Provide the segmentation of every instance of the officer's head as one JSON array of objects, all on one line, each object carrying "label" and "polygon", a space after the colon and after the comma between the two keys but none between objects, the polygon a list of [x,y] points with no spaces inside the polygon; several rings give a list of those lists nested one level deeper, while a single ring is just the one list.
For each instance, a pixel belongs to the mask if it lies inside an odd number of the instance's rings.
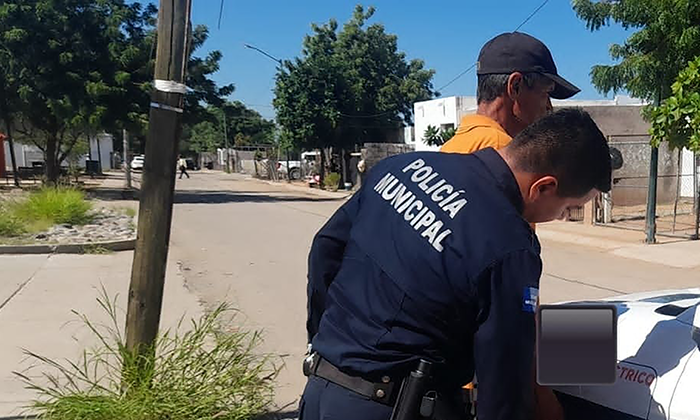
[{"label": "officer's head", "polygon": [[477,75],[478,79],[477,100],[480,106],[494,105],[499,108],[499,117],[504,121],[498,121],[511,135],[515,135],[527,126],[553,109],[550,98],[567,99],[580,91],[577,87],[558,75],[557,69],[549,49],[538,39],[524,33],[514,32],[499,35],[485,44],[479,54]]},{"label": "officer's head", "polygon": [[522,131],[501,153],[515,174],[524,200],[524,216],[530,223],[540,223],[562,218],[569,208],[581,206],[592,199],[600,192],[608,192],[611,188],[611,161],[609,148],[606,139],[589,114],[579,109],[563,109],[542,118]]}]

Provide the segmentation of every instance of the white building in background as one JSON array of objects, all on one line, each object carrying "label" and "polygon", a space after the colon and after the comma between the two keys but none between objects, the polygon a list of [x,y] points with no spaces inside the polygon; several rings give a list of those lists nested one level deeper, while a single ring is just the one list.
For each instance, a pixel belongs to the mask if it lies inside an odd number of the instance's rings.
[{"label": "white building in background", "polygon": [[425,144],[424,139],[424,134],[428,126],[433,126],[442,130],[453,128],[457,128],[463,116],[468,114],[475,113],[477,104],[476,97],[454,96],[414,103],[414,118],[415,126],[414,135],[410,144],[415,144],[415,151],[437,150],[437,147],[432,147]]},{"label": "white building in background", "polygon": [[[415,137],[414,143],[417,151],[435,151],[438,147],[429,146],[425,144],[423,136],[429,125],[443,130],[452,128],[457,129],[462,118],[466,115],[477,113],[477,96],[452,96],[414,103]],[[610,106],[639,106],[646,105],[644,101],[624,96],[617,96],[611,100],[551,100],[554,108],[567,107],[587,107]]]},{"label": "white building in background", "polygon": [[[85,168],[87,160],[98,160],[98,150],[101,164],[102,170],[114,169],[112,157],[114,153],[113,144],[113,136],[109,134],[103,133],[93,137],[90,141],[90,152],[79,159],[77,163],[80,167]],[[28,144],[22,144],[15,141],[14,146],[15,157],[18,167],[32,167],[34,162],[44,162],[43,152],[39,148],[34,145]],[[7,171],[12,171],[12,165],[9,147],[9,142],[4,141],[5,162],[0,162],[0,164],[4,164]],[[60,165],[68,167],[68,162],[64,161]]]},{"label": "white building in background", "polygon": [[[613,99],[607,100],[578,100],[574,99],[560,100],[552,100],[553,108],[574,107],[582,107],[589,111],[606,135],[643,135],[647,133],[648,125],[641,118],[641,114],[631,108],[645,106],[647,102],[626,96],[617,96]],[[473,96],[452,96],[414,103],[414,115],[415,129],[412,141],[406,139],[406,143],[414,145],[416,151],[438,151],[438,147],[427,145],[424,141],[424,134],[429,125],[444,130],[453,128],[457,129],[462,118],[466,115],[477,113],[477,98]],[[694,153],[684,149],[681,156],[680,172],[681,176],[680,197],[693,197],[696,186],[693,181],[694,175],[700,168],[696,167]],[[616,108],[614,112],[605,112],[611,108]]]}]

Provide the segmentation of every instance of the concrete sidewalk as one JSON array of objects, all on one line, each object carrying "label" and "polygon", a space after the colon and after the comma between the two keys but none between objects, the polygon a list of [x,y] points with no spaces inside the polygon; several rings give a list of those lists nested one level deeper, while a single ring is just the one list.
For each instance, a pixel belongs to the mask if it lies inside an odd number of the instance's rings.
[{"label": "concrete sidewalk", "polygon": [[[103,286],[111,299],[118,295],[117,305],[120,312],[119,325],[123,327],[133,252],[124,252],[110,255],[74,255],[0,256],[0,262],[3,272],[0,283],[0,335],[2,342],[0,349],[0,417],[20,415],[27,404],[36,396],[33,391],[25,389],[23,384],[12,372],[27,369],[32,364],[23,353],[25,349],[53,359],[77,361],[83,349],[97,344],[96,339],[72,311],[83,314],[96,323],[107,323],[110,319],[96,301]],[[161,328],[174,328],[183,315],[188,319],[201,316],[202,311],[196,297],[185,288],[183,277],[179,273],[175,260],[168,263]]]},{"label": "concrete sidewalk", "polygon": [[645,244],[645,232],[629,230],[610,227],[593,226],[572,222],[552,222],[543,224],[537,226],[537,235],[543,242],[552,241],[594,248],[615,256],[678,268],[691,268],[700,267],[700,241],[676,239],[665,237],[658,237],[658,243],[651,245]]}]

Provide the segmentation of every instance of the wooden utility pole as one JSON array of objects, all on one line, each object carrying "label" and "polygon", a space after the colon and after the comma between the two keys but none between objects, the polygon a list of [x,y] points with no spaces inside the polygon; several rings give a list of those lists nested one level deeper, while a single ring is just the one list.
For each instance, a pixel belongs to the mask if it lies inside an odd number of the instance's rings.
[{"label": "wooden utility pole", "polygon": [[158,42],[155,69],[155,89],[152,95],[149,122],[148,140],[146,146],[141,191],[137,240],[132,269],[131,282],[129,290],[126,326],[126,345],[130,351],[140,354],[149,354],[158,331],[161,310],[171,225],[178,147],[184,102],[183,98],[186,90],[183,85],[188,57],[188,41],[191,0],[160,0],[157,36]]},{"label": "wooden utility pole", "polygon": [[130,190],[132,188],[131,175],[131,171],[129,159],[129,145],[128,132],[125,128],[123,131],[123,158],[125,174],[126,182],[126,188]]}]

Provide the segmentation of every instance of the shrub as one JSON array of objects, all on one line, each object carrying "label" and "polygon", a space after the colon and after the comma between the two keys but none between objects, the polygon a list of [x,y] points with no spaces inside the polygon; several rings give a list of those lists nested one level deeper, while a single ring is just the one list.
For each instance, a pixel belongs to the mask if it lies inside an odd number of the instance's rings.
[{"label": "shrub", "polygon": [[27,231],[27,227],[25,222],[20,218],[15,215],[11,210],[7,209],[4,205],[0,204],[0,236],[9,237],[19,236]]},{"label": "shrub", "polygon": [[327,174],[324,179],[324,186],[329,189],[333,190],[337,190],[339,186],[340,178],[341,178],[339,173],[334,172],[330,172],[332,173]]},{"label": "shrub", "polygon": [[28,408],[44,420],[130,420],[201,419],[240,420],[251,419],[263,413],[273,401],[273,379],[278,371],[272,368],[267,357],[254,354],[260,335],[228,327],[222,318],[230,311],[224,303],[198,320],[192,320],[189,332],[181,332],[182,320],[174,333],[165,332],[156,339],[155,358],[147,357],[134,358],[126,348],[124,338],[118,327],[116,304],[104,295],[98,300],[111,319],[110,326],[95,325],[82,314],[80,318],[96,337],[100,344],[95,350],[85,350],[79,361],[62,363],[31,352],[26,354],[57,373],[44,373],[38,378],[31,378],[28,372],[22,373],[15,372],[24,382],[27,387],[38,392],[39,398]]},{"label": "shrub", "polygon": [[21,217],[32,222],[44,221],[50,224],[73,224],[78,225],[90,223],[91,218],[90,211],[92,208],[92,204],[85,200],[85,196],[83,192],[74,188],[66,188],[46,187],[30,194],[28,198],[22,202],[18,203],[17,216]]}]

